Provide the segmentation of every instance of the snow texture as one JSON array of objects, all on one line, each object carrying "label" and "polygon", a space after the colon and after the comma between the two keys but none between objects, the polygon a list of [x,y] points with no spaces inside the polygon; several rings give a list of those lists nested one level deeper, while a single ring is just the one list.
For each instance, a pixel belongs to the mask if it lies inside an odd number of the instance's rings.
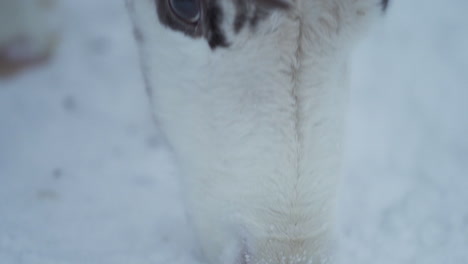
[{"label": "snow texture", "polygon": [[[174,164],[153,123],[140,74],[136,48],[132,38],[130,25],[122,1],[63,0],[64,20],[62,42],[56,55],[49,64],[24,73],[16,78],[0,80],[0,264],[160,264],[198,264],[193,254],[193,240],[186,222]],[[458,264],[468,263],[468,61],[467,0],[435,1],[414,0],[410,1],[397,0],[392,3],[384,20],[376,25],[354,54],[352,90],[348,130],[346,163],[339,210],[342,263],[351,264],[439,263]]]}]

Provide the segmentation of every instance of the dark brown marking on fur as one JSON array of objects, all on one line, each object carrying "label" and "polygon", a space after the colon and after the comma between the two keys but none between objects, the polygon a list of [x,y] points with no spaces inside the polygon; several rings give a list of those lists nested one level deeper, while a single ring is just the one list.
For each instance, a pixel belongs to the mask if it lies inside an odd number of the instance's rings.
[{"label": "dark brown marking on fur", "polygon": [[222,10],[219,6],[216,1],[211,0],[208,4],[206,11],[205,23],[207,28],[205,35],[211,48],[214,49],[218,47],[227,47],[229,46],[224,35],[224,33],[221,28],[222,20],[224,15]]},{"label": "dark brown marking on fur", "polygon": [[16,46],[22,46],[27,45],[28,39],[27,37],[20,36],[10,42],[4,45],[0,46],[0,79],[5,78],[12,77],[24,70],[30,68],[44,64],[48,62],[53,54],[55,48],[58,41],[57,37],[51,38],[50,42],[46,50],[42,53],[35,56],[24,58],[16,58],[11,54],[11,50]]},{"label": "dark brown marking on fur", "polygon": [[243,27],[245,26],[246,22],[248,19],[248,5],[245,0],[233,0],[235,4],[236,8],[236,14],[234,22],[234,31],[236,34],[240,32]]}]

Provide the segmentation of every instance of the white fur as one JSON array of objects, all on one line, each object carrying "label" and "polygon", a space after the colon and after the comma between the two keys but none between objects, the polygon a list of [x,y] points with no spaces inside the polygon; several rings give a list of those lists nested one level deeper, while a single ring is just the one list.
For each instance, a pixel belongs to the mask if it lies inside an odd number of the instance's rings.
[{"label": "white fur", "polygon": [[[140,46],[143,68],[151,94],[154,113],[160,126],[177,156],[184,175],[184,183],[189,211],[204,254],[211,263],[240,263],[245,254],[248,263],[328,263],[333,236],[333,215],[336,189],[340,172],[341,149],[347,91],[347,65],[350,48],[372,17],[380,11],[377,0],[291,0],[292,8],[288,11],[276,11],[266,20],[260,23],[256,31],[245,29],[238,35],[233,33],[231,23],[223,23],[231,47],[211,50],[204,39],[195,40],[160,24],[158,20],[154,0],[129,0],[129,9],[135,26],[143,36]],[[234,13],[231,0],[221,0],[226,19],[232,22]]]}]

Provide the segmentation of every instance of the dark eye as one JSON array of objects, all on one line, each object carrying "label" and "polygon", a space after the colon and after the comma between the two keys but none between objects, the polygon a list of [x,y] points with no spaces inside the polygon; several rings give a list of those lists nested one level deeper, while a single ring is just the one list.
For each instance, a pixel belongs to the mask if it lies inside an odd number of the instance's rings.
[{"label": "dark eye", "polygon": [[200,18],[201,14],[200,5],[200,0],[168,0],[169,2],[170,7],[173,13],[179,18],[184,21],[184,22],[193,24],[198,22]]}]

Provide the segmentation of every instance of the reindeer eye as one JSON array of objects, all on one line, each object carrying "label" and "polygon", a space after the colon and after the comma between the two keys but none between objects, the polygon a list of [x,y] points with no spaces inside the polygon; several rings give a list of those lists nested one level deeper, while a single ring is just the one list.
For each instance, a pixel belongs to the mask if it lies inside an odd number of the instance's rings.
[{"label": "reindeer eye", "polygon": [[193,24],[198,22],[200,18],[201,14],[200,0],[168,0],[169,2],[170,7],[173,13],[180,19],[187,23]]}]

